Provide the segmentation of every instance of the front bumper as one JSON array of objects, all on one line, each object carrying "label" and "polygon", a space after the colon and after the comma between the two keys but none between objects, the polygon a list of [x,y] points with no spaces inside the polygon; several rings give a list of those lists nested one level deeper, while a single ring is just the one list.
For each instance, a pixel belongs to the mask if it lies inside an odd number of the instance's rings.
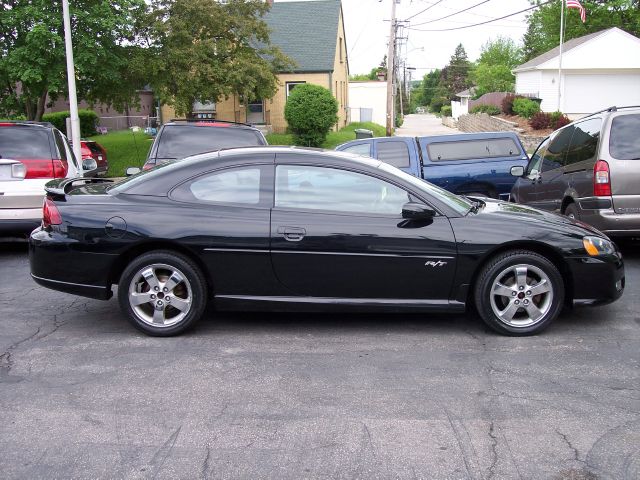
[{"label": "front bumper", "polygon": [[618,253],[601,258],[585,256],[570,259],[570,268],[572,276],[573,294],[573,301],[577,304],[600,305],[610,303],[620,298],[624,292],[625,282],[624,264],[621,255]]},{"label": "front bumper", "polygon": [[41,228],[36,228],[31,234],[29,241],[29,258],[32,278],[39,284],[51,289],[86,297],[105,300],[111,298],[112,294],[109,278],[116,255],[88,252],[79,250],[77,242],[54,232],[45,231]]}]

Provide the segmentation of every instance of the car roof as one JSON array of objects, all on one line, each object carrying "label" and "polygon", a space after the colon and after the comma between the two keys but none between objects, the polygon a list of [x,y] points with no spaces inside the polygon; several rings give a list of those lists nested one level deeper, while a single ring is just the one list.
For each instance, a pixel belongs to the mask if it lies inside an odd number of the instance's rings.
[{"label": "car roof", "polygon": [[20,121],[8,120],[0,120],[0,127],[24,127],[39,128],[50,129],[55,127],[49,122]]}]

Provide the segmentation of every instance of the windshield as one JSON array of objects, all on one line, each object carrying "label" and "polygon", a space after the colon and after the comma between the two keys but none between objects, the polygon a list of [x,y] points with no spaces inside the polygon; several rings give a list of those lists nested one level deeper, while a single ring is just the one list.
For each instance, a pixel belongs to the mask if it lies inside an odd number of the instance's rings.
[{"label": "windshield", "polygon": [[165,169],[174,168],[178,168],[182,165],[178,162],[171,161],[160,164],[149,170],[142,170],[138,173],[116,182],[107,189],[110,191],[112,190],[116,193],[126,190],[144,180],[146,175],[152,175],[160,171],[168,171]]},{"label": "windshield", "polygon": [[158,140],[158,146],[156,158],[161,160],[180,159],[193,155],[222,149],[253,146],[263,146],[265,143],[260,133],[252,129],[231,127],[213,127],[190,125],[166,125],[162,131]]},{"label": "windshield", "polygon": [[381,162],[379,168],[400,177],[404,180],[410,183],[426,193],[434,197],[454,210],[461,215],[467,214],[474,205],[464,198],[454,194],[437,186],[413,176],[397,168]]}]

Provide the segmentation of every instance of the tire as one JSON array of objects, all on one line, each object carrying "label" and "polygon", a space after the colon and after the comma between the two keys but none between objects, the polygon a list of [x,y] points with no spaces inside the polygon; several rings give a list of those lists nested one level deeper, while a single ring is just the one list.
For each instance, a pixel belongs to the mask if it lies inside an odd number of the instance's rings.
[{"label": "tire", "polygon": [[202,317],[207,301],[206,281],[200,269],[188,258],[172,251],[158,250],[141,255],[132,261],[125,269],[121,276],[118,287],[118,300],[122,311],[133,326],[151,336],[171,336],[179,334],[191,327]]},{"label": "tire", "polygon": [[576,220],[580,220],[580,218],[577,207],[574,203],[569,203],[565,209],[563,214],[567,216],[567,217],[572,218]]},{"label": "tire", "polygon": [[511,336],[523,336],[537,334],[546,328],[561,312],[564,301],[564,283],[560,273],[553,263],[543,256],[527,250],[518,250],[503,253],[490,260],[479,273],[474,290],[475,305],[479,314],[485,323],[496,332]]}]

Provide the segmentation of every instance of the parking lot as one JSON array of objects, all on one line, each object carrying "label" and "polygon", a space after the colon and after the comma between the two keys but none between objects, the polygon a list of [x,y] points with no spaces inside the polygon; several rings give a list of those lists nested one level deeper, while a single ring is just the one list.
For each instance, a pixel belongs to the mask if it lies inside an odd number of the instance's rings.
[{"label": "parking lot", "polygon": [[104,303],[43,289],[30,280],[25,243],[0,244],[0,475],[4,478],[406,478],[487,479],[491,478],[624,479],[640,478],[640,287],[640,244],[624,245],[628,286],[623,299],[609,306],[579,309],[564,315],[542,335],[522,339],[494,335],[474,316],[291,314],[213,314],[185,336],[164,339],[144,336],[126,323],[114,299]]}]

